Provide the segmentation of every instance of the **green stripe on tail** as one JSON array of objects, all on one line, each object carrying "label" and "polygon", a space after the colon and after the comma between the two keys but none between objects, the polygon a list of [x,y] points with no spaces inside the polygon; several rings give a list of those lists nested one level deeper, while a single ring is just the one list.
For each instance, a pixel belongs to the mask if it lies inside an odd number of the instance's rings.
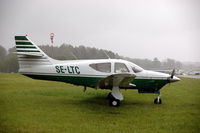
[{"label": "green stripe on tail", "polygon": [[16,45],[34,45],[30,42],[16,42]]},{"label": "green stripe on tail", "polygon": [[17,50],[17,52],[41,52],[38,50]]},{"label": "green stripe on tail", "polygon": [[26,36],[15,36],[15,40],[28,40]]},{"label": "green stripe on tail", "polygon": [[34,46],[16,46],[16,48],[29,48],[36,49],[36,47]]}]

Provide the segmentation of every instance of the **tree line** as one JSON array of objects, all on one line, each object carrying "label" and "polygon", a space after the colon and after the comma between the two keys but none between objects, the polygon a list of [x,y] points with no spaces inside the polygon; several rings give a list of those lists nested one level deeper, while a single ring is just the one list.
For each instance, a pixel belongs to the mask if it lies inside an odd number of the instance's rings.
[{"label": "tree line", "polygon": [[[109,58],[114,59],[124,59],[132,62],[146,69],[157,70],[167,70],[175,68],[177,69],[181,69],[183,65],[180,61],[177,61],[173,59],[165,59],[164,61],[160,61],[156,56],[153,60],[147,59],[140,59],[124,57],[119,55],[118,54],[111,51],[96,48],[92,47],[86,47],[82,45],[80,46],[74,46],[67,44],[63,44],[60,46],[54,47],[47,45],[43,45],[39,46],[46,54],[55,59],[62,60],[66,60],[85,59],[105,59]],[[13,72],[18,72],[19,67],[16,54],[13,53],[16,51],[15,47],[10,48],[8,51],[2,46],[0,44],[0,72],[4,72],[8,73]]]}]

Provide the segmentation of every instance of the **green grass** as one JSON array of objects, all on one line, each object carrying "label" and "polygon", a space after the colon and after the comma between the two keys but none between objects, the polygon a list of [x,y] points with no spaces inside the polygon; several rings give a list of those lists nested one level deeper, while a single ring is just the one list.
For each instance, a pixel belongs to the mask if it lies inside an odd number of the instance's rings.
[{"label": "green grass", "polygon": [[122,92],[125,98],[120,107],[116,108],[108,106],[108,101],[104,98],[107,96],[108,90],[99,90],[89,89],[83,94],[83,87],[79,87],[64,83],[36,80],[31,79],[18,74],[0,74],[0,133],[78,133],[86,133],[90,132],[105,133],[139,133],[143,132],[150,133],[170,132],[177,133],[194,133],[200,131],[200,79],[192,79],[182,78],[181,82],[178,82],[170,85],[166,85],[161,91],[163,96],[162,97],[163,105],[156,105],[152,103],[156,95],[152,94],[138,94],[136,90],[123,90]]}]

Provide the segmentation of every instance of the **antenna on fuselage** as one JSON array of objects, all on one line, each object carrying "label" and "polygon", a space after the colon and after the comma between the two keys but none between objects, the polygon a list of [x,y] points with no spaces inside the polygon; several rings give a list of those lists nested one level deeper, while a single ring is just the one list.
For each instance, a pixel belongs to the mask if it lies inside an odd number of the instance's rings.
[{"label": "antenna on fuselage", "polygon": [[109,58],[107,59],[111,59],[109,55],[107,54],[105,50],[103,50],[104,54]]}]

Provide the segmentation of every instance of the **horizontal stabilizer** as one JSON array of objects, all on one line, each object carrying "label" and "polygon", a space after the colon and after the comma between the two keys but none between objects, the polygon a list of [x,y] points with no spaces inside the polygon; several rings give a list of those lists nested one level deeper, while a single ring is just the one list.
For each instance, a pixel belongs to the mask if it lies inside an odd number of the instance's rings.
[{"label": "horizontal stabilizer", "polygon": [[20,55],[31,56],[35,56],[40,57],[45,56],[43,54],[39,53],[34,53],[20,52],[21,53],[17,52],[12,52],[15,54]]}]

